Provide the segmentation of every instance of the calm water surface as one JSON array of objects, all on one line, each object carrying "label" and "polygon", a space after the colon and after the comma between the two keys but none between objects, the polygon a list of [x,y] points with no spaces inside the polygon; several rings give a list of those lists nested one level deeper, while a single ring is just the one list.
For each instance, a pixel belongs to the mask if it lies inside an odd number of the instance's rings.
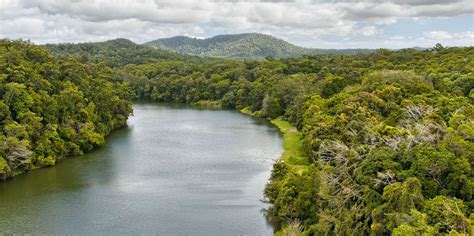
[{"label": "calm water surface", "polygon": [[272,163],[282,152],[281,138],[276,129],[263,121],[231,111],[215,111],[176,107],[163,105],[135,104],[133,117],[129,119],[127,128],[116,131],[108,138],[105,146],[84,156],[61,161],[56,167],[37,170],[0,184],[0,233],[64,234],[144,234],[179,235],[272,235],[272,229],[266,222],[261,209],[267,207],[260,201],[265,184],[270,174]]}]

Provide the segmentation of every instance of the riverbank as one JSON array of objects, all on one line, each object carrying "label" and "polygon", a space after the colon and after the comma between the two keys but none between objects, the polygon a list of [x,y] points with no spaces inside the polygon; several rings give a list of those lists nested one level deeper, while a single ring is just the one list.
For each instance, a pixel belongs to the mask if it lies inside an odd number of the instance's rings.
[{"label": "riverbank", "polygon": [[[303,140],[302,142],[303,134],[299,131],[289,122],[284,120],[280,117],[277,118],[272,120],[271,119],[271,123],[276,126],[279,130],[283,137],[283,145],[284,151],[280,157],[280,161],[285,162],[287,166],[291,168],[293,173],[300,175],[306,170],[309,164],[309,157],[306,156],[303,149]],[[281,229],[275,232],[275,235],[279,236],[288,235],[300,235],[301,231],[300,225],[301,224],[297,223],[286,222],[281,225]],[[272,179],[266,184],[271,186],[272,182]]]},{"label": "riverbank", "polygon": [[280,159],[285,162],[291,165],[303,167],[309,165],[309,161],[303,150],[302,133],[298,131],[296,127],[292,126],[289,122],[284,120],[280,117],[272,120],[271,119],[271,123],[277,127],[283,135],[284,145],[284,151]]},{"label": "riverbank", "polygon": [[56,166],[60,162],[66,159],[68,159],[80,157],[92,152],[105,145],[106,139],[113,133],[118,130],[125,128],[128,124],[126,122],[130,116],[129,114],[124,124],[113,129],[108,133],[103,135],[104,143],[99,144],[95,144],[92,149],[88,150],[81,150],[78,155],[63,156],[57,157],[49,156],[45,158],[38,158],[37,163],[28,162],[30,165],[28,170],[12,170],[5,159],[0,158],[0,184],[9,180],[13,179],[18,176],[28,174],[36,170],[46,168],[52,168]]},{"label": "riverbank", "polygon": [[280,134],[266,122],[228,110],[198,109],[151,103],[134,104],[134,116],[130,117],[127,128],[112,133],[104,146],[79,158],[71,158],[52,168],[44,168],[16,178],[0,185],[0,218],[9,220],[0,223],[0,232],[51,234],[93,234],[97,232],[108,234],[211,235],[272,235],[273,229],[267,222],[261,210],[269,206],[260,200],[271,173],[272,162],[282,153],[282,140]]},{"label": "riverbank", "polygon": [[[290,165],[299,168],[301,172],[309,164],[309,157],[305,155],[303,148],[303,140],[302,142],[303,135],[300,131],[289,122],[281,118],[283,117],[279,117],[269,121],[278,128],[283,137],[283,145],[284,151],[281,156],[280,160]],[[238,110],[242,113],[247,114],[253,116],[257,116],[259,115],[247,108],[243,108],[245,109]]]},{"label": "riverbank", "polygon": [[[289,122],[280,117],[270,120],[270,121],[274,126],[278,128],[283,138],[283,151],[278,161],[274,163],[274,167],[280,163],[285,163],[285,166],[289,167],[289,173],[294,173],[300,176],[305,172],[310,164],[310,160],[304,151],[303,138],[303,134]],[[301,222],[297,221],[292,221],[288,222],[278,222],[276,228],[278,230],[273,233],[277,236],[290,235],[301,235],[302,233]],[[280,176],[280,179],[270,179],[267,183],[266,191],[269,189],[273,189],[279,191],[278,189],[274,189],[276,185],[280,185],[279,182],[285,182],[285,180],[291,175],[285,174],[285,176]],[[240,109],[241,113],[247,114],[253,116],[259,116],[258,114],[253,112],[248,108]],[[269,213],[272,214],[270,209]]]}]

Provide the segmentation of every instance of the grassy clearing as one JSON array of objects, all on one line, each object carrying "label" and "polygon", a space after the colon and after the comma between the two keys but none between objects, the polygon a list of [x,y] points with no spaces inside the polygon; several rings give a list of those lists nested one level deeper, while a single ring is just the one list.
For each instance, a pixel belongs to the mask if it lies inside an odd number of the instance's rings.
[{"label": "grassy clearing", "polygon": [[217,101],[207,100],[201,100],[199,101],[191,104],[197,106],[204,108],[213,109],[218,109],[222,108],[222,106],[221,102]]},{"label": "grassy clearing", "polygon": [[[289,122],[284,120],[280,117],[277,118],[272,120],[271,119],[271,123],[277,127],[283,135],[284,145],[284,151],[280,159],[288,164],[293,167],[296,168],[298,173],[302,173],[306,166],[310,164],[309,159],[305,154],[303,150],[302,133],[298,131],[296,127],[292,126]],[[254,116],[258,116],[257,112],[252,112],[249,108],[245,108],[240,110],[240,112],[246,114]]]},{"label": "grassy clearing", "polygon": [[271,121],[271,123],[278,127],[280,131],[283,135],[284,143],[284,151],[281,157],[281,159],[289,164],[299,168],[303,168],[308,165],[309,165],[309,161],[308,157],[304,154],[303,150],[302,137],[302,133],[300,132],[287,121],[283,120],[280,118],[276,118]]}]

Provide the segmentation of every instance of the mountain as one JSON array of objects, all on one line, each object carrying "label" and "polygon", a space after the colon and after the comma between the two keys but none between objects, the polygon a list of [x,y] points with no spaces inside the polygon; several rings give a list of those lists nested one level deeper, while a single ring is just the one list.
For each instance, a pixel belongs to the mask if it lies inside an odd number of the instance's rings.
[{"label": "mountain", "polygon": [[316,49],[300,47],[269,35],[254,33],[248,33],[244,34],[220,35],[210,38],[202,39],[179,36],[155,40],[144,44],[150,45],[155,47],[193,55],[215,57],[239,59],[261,59],[269,56],[277,58],[284,58],[299,57],[304,55],[321,54],[355,54],[355,53],[371,51],[366,49],[345,49],[341,50],[331,49]]},{"label": "mountain", "polygon": [[44,45],[56,54],[65,55],[75,55],[81,57],[81,60],[89,60],[96,63],[102,62],[111,67],[118,67],[129,64],[140,64],[160,61],[165,60],[176,60],[190,62],[201,62],[205,61],[208,63],[214,61],[218,58],[241,59],[261,59],[269,56],[276,58],[285,58],[300,57],[304,55],[323,54],[353,54],[372,51],[367,49],[315,49],[300,47],[269,35],[253,33],[248,34],[228,35],[221,35],[206,39],[199,39],[182,36],[160,39],[143,44],[137,44],[127,39],[120,38],[101,42],[75,43],[48,44]]},{"label": "mountain", "polygon": [[48,44],[43,45],[56,54],[65,55],[77,55],[84,59],[90,60],[94,62],[103,62],[112,67],[117,67],[129,64],[140,64],[165,60],[197,61],[203,60],[200,58],[178,53],[173,51],[158,48],[147,45],[143,45],[137,44],[127,39],[119,38],[118,39],[110,40],[103,42],[75,43]]}]

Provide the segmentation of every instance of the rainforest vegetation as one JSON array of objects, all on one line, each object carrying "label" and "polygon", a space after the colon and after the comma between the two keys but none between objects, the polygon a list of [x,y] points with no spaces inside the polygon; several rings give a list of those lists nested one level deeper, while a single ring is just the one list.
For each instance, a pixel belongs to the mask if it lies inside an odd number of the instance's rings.
[{"label": "rainforest vegetation", "polygon": [[45,48],[29,44],[25,42],[0,40],[0,118],[1,122],[0,137],[0,179],[5,179],[38,167],[51,166],[55,165],[56,161],[68,156],[76,156],[88,151],[104,143],[104,137],[117,128],[124,126],[129,115],[132,111],[130,99],[132,95],[125,84],[113,82],[112,70],[104,65],[94,64],[83,64],[72,58],[54,56]]},{"label": "rainforest vegetation", "polygon": [[[0,114],[2,121],[0,137],[0,174],[4,177],[36,167],[54,164],[55,160],[70,155],[77,155],[103,143],[105,135],[124,124],[131,111],[130,99],[158,102],[173,102],[208,105],[237,110],[272,120],[284,132],[286,151],[282,159],[274,164],[271,178],[265,190],[265,200],[272,205],[266,214],[283,234],[293,230],[311,235],[404,235],[473,234],[474,213],[474,47],[444,48],[441,44],[424,51],[409,49],[391,51],[382,49],[368,54],[344,55],[318,55],[284,59],[267,58],[257,61],[220,60],[201,58],[190,60],[177,56],[156,59],[153,50],[136,60],[114,57],[115,62],[107,65],[110,49],[103,44],[96,46],[97,50],[85,53],[80,44],[54,49],[55,56],[42,47],[22,42],[5,41],[1,42],[0,79]],[[131,43],[114,51],[111,55],[134,54],[138,50]]]}]

